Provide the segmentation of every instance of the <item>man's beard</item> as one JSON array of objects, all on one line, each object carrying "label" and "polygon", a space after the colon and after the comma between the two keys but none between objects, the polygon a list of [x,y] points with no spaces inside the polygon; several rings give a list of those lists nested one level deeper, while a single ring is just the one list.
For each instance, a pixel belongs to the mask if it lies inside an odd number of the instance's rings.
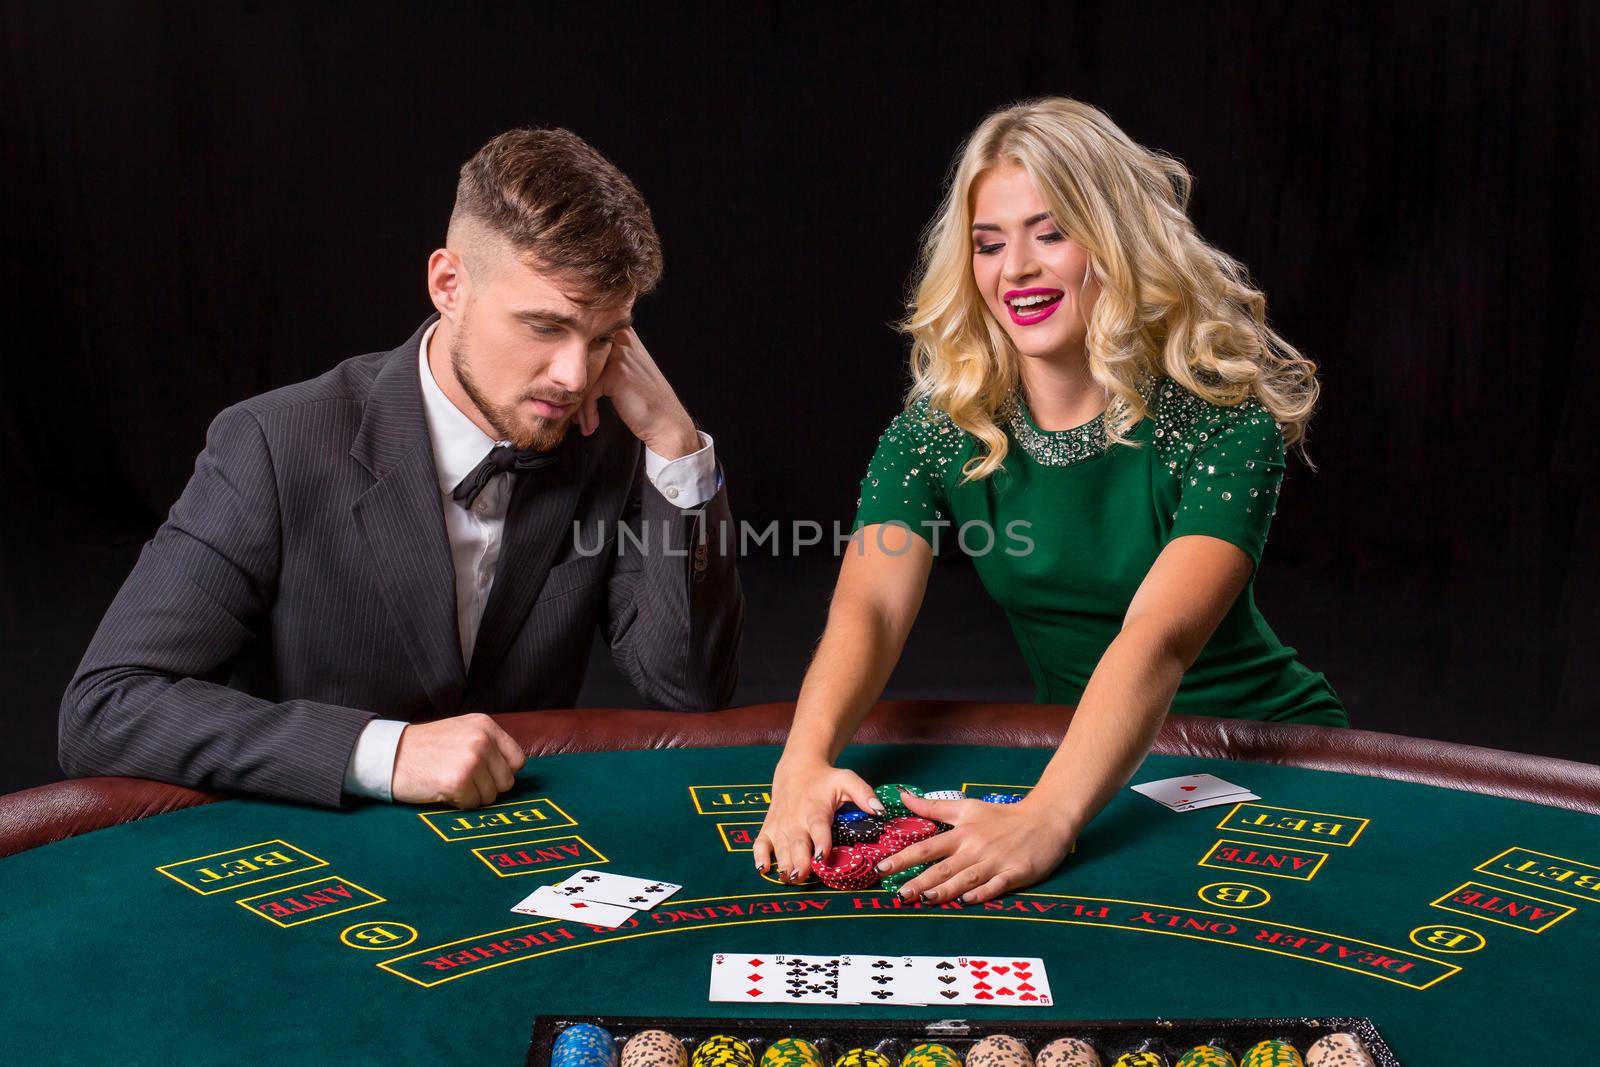
[{"label": "man's beard", "polygon": [[[472,376],[466,356],[467,329],[464,321],[462,327],[451,340],[450,353],[452,370],[462,389],[494,431],[498,440],[509,441],[516,450],[548,451],[558,446],[565,437],[576,411],[556,419],[533,415],[532,423],[523,423],[515,406],[495,405],[481,392]],[[548,400],[552,403],[572,403],[570,399]],[[529,398],[550,399],[529,394]]]}]

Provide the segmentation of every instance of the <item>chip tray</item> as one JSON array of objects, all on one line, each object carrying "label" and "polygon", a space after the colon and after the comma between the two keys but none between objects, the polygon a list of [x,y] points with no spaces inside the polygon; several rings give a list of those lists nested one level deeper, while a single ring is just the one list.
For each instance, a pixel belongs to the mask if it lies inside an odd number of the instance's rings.
[{"label": "chip tray", "polygon": [[895,1065],[913,1045],[935,1041],[949,1046],[964,1057],[976,1041],[993,1034],[1006,1034],[1021,1040],[1034,1055],[1056,1038],[1072,1036],[1094,1045],[1108,1067],[1116,1057],[1130,1051],[1159,1051],[1171,1062],[1196,1045],[1216,1044],[1238,1058],[1260,1040],[1279,1039],[1288,1041],[1303,1055],[1316,1040],[1331,1033],[1350,1033],[1361,1041],[1378,1067],[1399,1067],[1399,1062],[1369,1018],[1343,1017],[1116,1020],[964,1020],[797,1018],[773,1019],[539,1015],[534,1021],[526,1064],[530,1067],[548,1067],[554,1039],[569,1026],[587,1022],[604,1028],[618,1040],[618,1053],[628,1038],[644,1030],[659,1029],[676,1036],[691,1053],[694,1045],[715,1034],[730,1034],[748,1043],[758,1060],[768,1043],[783,1037],[801,1037],[817,1045],[829,1065],[850,1048],[870,1048],[883,1052]]}]

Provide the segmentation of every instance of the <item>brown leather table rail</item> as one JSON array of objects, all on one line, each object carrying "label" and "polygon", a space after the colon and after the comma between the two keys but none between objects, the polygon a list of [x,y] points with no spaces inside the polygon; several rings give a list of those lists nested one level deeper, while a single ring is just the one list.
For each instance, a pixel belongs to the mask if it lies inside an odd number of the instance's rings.
[{"label": "brown leather table rail", "polygon": [[[1366,731],[1193,716],[1170,715],[1153,747],[1156,753],[1277,764],[1408,781],[1505,797],[1591,813],[1600,813],[1600,766]],[[495,718],[532,756],[605,750],[780,744],[784,738],[795,706],[785,701],[701,714],[621,709],[579,709],[501,714]],[[138,779],[102,777],[56,783],[0,797],[0,856],[136,819],[223,799],[222,795]],[[1015,747],[1055,747],[1073,714],[1070,707],[1031,704],[933,701],[887,701],[875,706],[856,737],[858,743],[958,744]]]}]

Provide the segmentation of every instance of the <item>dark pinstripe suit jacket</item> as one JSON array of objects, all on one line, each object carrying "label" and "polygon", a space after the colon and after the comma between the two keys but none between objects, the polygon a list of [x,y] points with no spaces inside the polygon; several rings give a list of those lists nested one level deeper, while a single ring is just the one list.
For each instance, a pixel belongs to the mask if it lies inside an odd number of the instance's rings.
[{"label": "dark pinstripe suit jacket", "polygon": [[[663,707],[703,709],[727,704],[734,689],[743,600],[733,557],[737,545],[724,490],[696,511],[683,511],[663,498],[643,475],[642,446],[607,406],[595,435],[569,434],[556,465],[518,478],[508,509],[503,544],[469,670],[464,670],[458,642],[453,570],[418,376],[418,347],[426,323],[399,349],[349,359],[317,379],[269,392],[226,409],[213,421],[191,480],[114,599],[65,694],[60,717],[60,761],[68,775],[119,774],[338,806],[347,762],[360,731],[374,717],[418,720],[462,713],[571,705],[579,690],[596,626],[601,626],[619,666],[643,695]],[[618,539],[619,523],[628,523],[640,536]]]}]

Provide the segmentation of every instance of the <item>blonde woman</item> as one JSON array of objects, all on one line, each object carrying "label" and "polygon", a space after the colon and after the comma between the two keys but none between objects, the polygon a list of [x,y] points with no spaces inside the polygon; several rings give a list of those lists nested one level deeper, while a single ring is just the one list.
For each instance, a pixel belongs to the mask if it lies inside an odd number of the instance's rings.
[{"label": "blonde woman", "polygon": [[1265,302],[1241,264],[1204,242],[1186,215],[1190,176],[1179,161],[1136,144],[1101,111],[1074,100],[1048,97],[1001,110],[984,119],[960,152],[945,200],[925,236],[907,320],[914,382],[906,409],[889,424],[862,484],[856,545],[846,553],[823,637],[804,681],[792,729],[774,774],[772,805],[755,846],[756,866],[794,882],[830,847],[831,817],[845,800],[882,813],[869,784],[834,763],[891,673],[923,598],[937,536],[961,537],[987,590],[1006,611],[1042,701],[1077,705],[1072,725],[1033,790],[1017,805],[905,797],[907,808],[955,828],[886,859],[885,875],[931,863],[900,890],[906,898],[978,903],[1050,876],[1084,827],[1137,769],[1168,711],[1347,726],[1346,712],[1325,677],[1302,666],[1261,617],[1251,591],[1285,466],[1285,449],[1301,442],[1319,394],[1314,367],[1267,324]]}]

